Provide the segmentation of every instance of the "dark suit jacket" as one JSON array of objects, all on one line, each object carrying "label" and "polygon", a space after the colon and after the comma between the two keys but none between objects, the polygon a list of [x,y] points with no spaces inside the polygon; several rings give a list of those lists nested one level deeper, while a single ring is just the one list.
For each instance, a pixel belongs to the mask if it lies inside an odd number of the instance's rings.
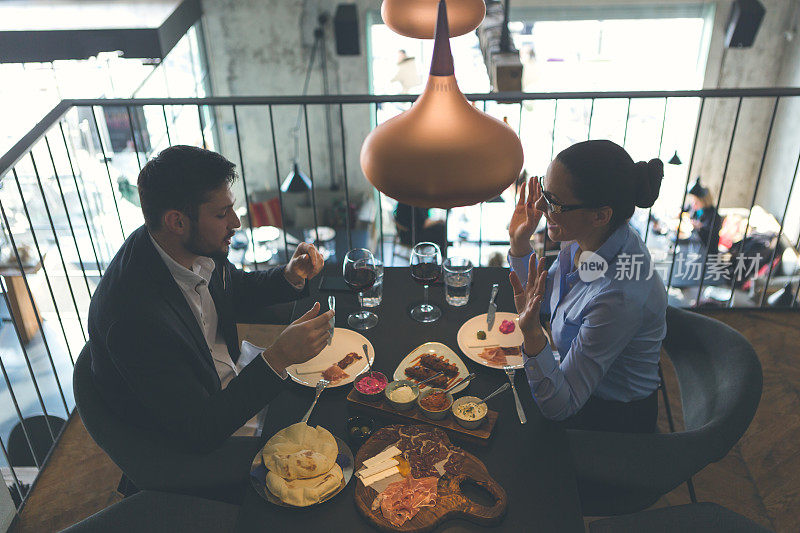
[{"label": "dark suit jacket", "polygon": [[[119,416],[143,427],[154,429],[173,440],[183,450],[208,451],[217,447],[281,391],[284,383],[261,357],[256,357],[223,390],[208,347],[198,323],[183,294],[152,243],[146,228],[142,226],[129,236],[108,267],[92,298],[88,319],[93,377],[103,397]],[[261,272],[242,272],[227,261],[217,261],[209,287],[218,314],[220,327],[233,361],[237,360],[240,353],[235,319],[251,316],[266,305],[291,301],[308,294],[308,288],[299,291],[286,281],[281,267]]]}]

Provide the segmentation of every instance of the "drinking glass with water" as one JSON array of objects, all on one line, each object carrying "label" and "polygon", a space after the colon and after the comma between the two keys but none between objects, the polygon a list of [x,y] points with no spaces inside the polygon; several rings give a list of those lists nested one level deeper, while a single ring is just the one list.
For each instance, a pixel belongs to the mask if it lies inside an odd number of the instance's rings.
[{"label": "drinking glass with water", "polygon": [[370,308],[380,306],[382,298],[384,270],[382,261],[376,257],[375,261],[376,269],[376,282],[369,288],[360,293],[361,305]]},{"label": "drinking glass with water", "polygon": [[463,306],[468,304],[473,272],[473,266],[470,260],[464,257],[452,256],[446,259],[443,266],[444,274],[445,294],[446,302],[452,306]]}]

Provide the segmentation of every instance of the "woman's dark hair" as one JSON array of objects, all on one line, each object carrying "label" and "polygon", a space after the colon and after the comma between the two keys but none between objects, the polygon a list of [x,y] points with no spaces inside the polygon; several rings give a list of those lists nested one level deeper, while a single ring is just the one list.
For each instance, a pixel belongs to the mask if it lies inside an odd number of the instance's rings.
[{"label": "woman's dark hair", "polygon": [[197,220],[199,205],[206,201],[209,193],[227,184],[231,184],[237,177],[234,164],[218,153],[196,147],[183,145],[176,145],[163,150],[143,167],[138,176],[138,190],[146,227],[151,230],[159,230],[164,212],[171,209],[180,210],[193,220]]},{"label": "woman's dark hair", "polygon": [[617,228],[631,217],[636,206],[644,208],[651,207],[658,196],[664,169],[661,159],[652,159],[648,162],[642,161],[635,163],[624,148],[609,140],[589,140],[572,145],[559,153],[556,159],[565,166],[572,178],[572,191],[580,202],[598,206],[610,206],[613,212],[610,224],[612,228]]}]

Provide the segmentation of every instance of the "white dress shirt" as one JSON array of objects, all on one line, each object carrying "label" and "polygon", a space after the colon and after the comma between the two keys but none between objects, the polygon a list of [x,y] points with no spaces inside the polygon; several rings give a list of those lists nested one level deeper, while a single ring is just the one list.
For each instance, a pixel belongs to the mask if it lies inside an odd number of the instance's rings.
[{"label": "white dress shirt", "polygon": [[[241,353],[237,363],[233,362],[226,343],[219,328],[217,311],[208,287],[215,265],[214,261],[207,257],[198,257],[190,270],[181,265],[166,253],[155,240],[150,236],[155,247],[179,287],[198,323],[208,346],[223,389],[245,366],[265,350],[243,340]],[[233,434],[239,436],[260,436],[268,405]],[[276,372],[281,379],[285,379],[287,375],[285,370],[282,374]]]}]

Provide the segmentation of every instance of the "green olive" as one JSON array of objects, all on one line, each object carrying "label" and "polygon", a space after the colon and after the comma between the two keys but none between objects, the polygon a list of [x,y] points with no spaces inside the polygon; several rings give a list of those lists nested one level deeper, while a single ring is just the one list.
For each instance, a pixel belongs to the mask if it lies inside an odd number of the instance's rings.
[{"label": "green olive", "polygon": [[482,330],[481,330],[477,332],[477,339],[480,340],[485,340],[486,338],[486,332]]}]

